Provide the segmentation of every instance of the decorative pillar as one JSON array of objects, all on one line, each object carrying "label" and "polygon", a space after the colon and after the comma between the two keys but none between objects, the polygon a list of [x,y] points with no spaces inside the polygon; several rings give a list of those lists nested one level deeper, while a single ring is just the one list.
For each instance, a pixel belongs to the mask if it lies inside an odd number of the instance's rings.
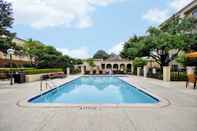
[{"label": "decorative pillar", "polygon": [[99,74],[100,73],[100,69],[98,65],[96,68],[96,74]]},{"label": "decorative pillar", "polygon": [[81,73],[82,75],[85,74],[84,67],[83,65],[81,68]]},{"label": "decorative pillar", "polygon": [[171,70],[170,66],[164,66],[163,69],[163,80],[166,81],[170,81],[171,77]]},{"label": "decorative pillar", "polygon": [[147,77],[148,73],[148,66],[145,66],[143,67],[144,77]]},{"label": "decorative pillar", "polygon": [[127,71],[127,66],[128,65],[124,64],[124,72],[126,75]]},{"label": "decorative pillar", "polygon": [[70,74],[70,69],[71,68],[67,67],[67,76],[71,75]]},{"label": "decorative pillar", "polygon": [[91,66],[90,71],[90,75],[93,75],[93,68]]},{"label": "decorative pillar", "polygon": [[137,76],[140,76],[140,73],[141,67],[137,67]]}]

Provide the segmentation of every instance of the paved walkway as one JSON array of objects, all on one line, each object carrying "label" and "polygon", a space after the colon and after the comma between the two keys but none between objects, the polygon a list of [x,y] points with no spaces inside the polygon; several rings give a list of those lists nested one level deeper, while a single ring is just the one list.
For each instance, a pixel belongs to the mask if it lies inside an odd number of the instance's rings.
[{"label": "paved walkway", "polygon": [[[17,101],[21,100],[27,97],[32,96],[39,92],[39,82],[28,83],[24,84],[17,84],[11,87],[7,84],[9,83],[5,81],[4,82],[0,81],[0,131],[197,131],[197,90],[193,90],[191,85],[190,89],[185,89],[185,82],[165,82],[158,80],[150,79],[146,79],[142,77],[130,76],[129,78],[125,77],[124,79],[135,85],[137,85],[161,97],[165,98],[169,100],[171,104],[164,108],[137,108],[107,109],[93,109],[83,110],[77,109],[55,108],[23,108],[16,105]],[[71,77],[70,78],[53,80],[57,85],[68,81]]]}]

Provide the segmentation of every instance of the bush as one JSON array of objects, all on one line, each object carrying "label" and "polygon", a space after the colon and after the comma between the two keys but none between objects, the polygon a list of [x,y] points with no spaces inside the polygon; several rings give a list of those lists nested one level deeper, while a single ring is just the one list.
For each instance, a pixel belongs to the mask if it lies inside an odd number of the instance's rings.
[{"label": "bush", "polygon": [[138,58],[136,57],[133,62],[133,65],[136,67],[142,67],[147,64],[147,60],[141,59],[143,58]]},{"label": "bush", "polygon": [[[63,69],[57,68],[46,69],[42,69],[28,68],[13,68],[12,71],[15,72],[23,72],[28,75],[37,74],[49,73],[56,72],[63,72]],[[0,73],[9,73],[11,71],[10,68],[0,68]]]},{"label": "bush", "polygon": [[77,74],[81,73],[81,70],[79,69],[71,69],[71,74]]},{"label": "bush", "polygon": [[63,69],[33,69],[29,70],[25,70],[24,72],[29,75],[34,74],[41,74],[46,73],[59,72],[63,72]]}]

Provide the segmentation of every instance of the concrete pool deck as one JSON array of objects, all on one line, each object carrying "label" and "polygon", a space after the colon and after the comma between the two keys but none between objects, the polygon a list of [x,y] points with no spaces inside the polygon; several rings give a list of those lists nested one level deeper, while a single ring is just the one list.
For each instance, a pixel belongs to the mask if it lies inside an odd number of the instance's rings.
[{"label": "concrete pool deck", "polygon": [[[158,80],[134,76],[131,76],[122,78],[127,81],[163,98],[167,99],[171,104],[167,106],[162,108],[119,108],[115,109],[92,108],[72,109],[62,108],[29,108],[19,107],[16,103],[20,100],[27,98],[36,94],[40,93],[40,82],[27,83],[23,84],[15,84],[11,88],[8,81],[0,81],[0,131],[55,131],[102,131],[197,131],[197,90],[193,90],[192,86],[186,90],[185,86],[185,82],[166,82]],[[52,81],[58,85],[62,84],[78,76],[70,76],[69,78],[63,79],[57,79]]]}]

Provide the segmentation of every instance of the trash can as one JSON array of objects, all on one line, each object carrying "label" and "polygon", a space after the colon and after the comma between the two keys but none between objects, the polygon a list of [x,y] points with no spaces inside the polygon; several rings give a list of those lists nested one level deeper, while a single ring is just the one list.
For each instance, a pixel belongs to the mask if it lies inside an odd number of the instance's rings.
[{"label": "trash can", "polygon": [[25,83],[25,73],[21,72],[19,73],[17,73],[13,75],[14,79],[14,83]]}]

